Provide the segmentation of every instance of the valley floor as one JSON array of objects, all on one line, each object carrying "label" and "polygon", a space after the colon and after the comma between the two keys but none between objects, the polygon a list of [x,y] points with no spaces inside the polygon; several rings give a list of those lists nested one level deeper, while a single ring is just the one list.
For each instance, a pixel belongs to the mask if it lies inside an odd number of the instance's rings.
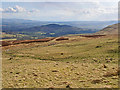
[{"label": "valley floor", "polygon": [[22,44],[15,45],[3,47],[2,66],[2,73],[3,83],[2,81],[3,88],[67,88],[65,87],[69,86],[72,88],[118,88],[118,40],[117,36],[113,35],[109,36],[107,36],[96,38],[88,38],[77,36],[73,36],[69,37],[69,40],[63,41],[57,41],[53,40],[49,42],[38,43]]}]

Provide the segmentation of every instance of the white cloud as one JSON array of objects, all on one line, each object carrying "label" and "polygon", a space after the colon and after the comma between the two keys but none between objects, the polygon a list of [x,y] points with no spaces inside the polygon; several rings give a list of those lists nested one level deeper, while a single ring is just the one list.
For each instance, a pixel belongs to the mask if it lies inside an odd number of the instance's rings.
[{"label": "white cloud", "polygon": [[4,13],[15,13],[28,12],[38,12],[40,10],[34,9],[30,10],[26,10],[26,9],[20,6],[16,5],[15,7],[9,7],[4,9],[0,8],[0,12],[1,11]]},{"label": "white cloud", "polygon": [[[33,3],[33,7],[31,4],[31,8],[27,7],[27,3],[26,6],[24,5],[26,8],[21,7],[21,6],[9,7],[5,9],[2,9],[1,7],[0,11],[2,11],[7,15],[11,18],[12,14],[15,17],[28,18],[31,19],[31,18],[34,19],[39,20],[37,19],[42,20],[59,20],[57,21],[62,20],[60,21],[65,20],[74,20],[72,21],[79,20],[110,20],[117,19],[118,11],[118,7],[117,3],[105,3],[97,1],[95,2],[89,2],[85,3],[87,2],[75,3],[54,3],[56,2],[50,3],[35,3],[35,6]],[[26,13],[21,13],[21,15],[20,12],[24,12]],[[13,13],[18,13],[17,15]],[[18,14],[20,15],[19,16],[19,17],[18,16]]]},{"label": "white cloud", "polygon": [[22,12],[26,11],[26,9],[21,7],[17,5],[16,5],[14,9],[18,11],[18,12]]},{"label": "white cloud", "polygon": [[[118,11],[118,7],[116,3],[116,6],[115,4],[107,3],[94,2],[90,2],[86,3],[67,3],[69,4],[65,3],[55,3],[57,4],[52,3],[50,4],[54,4],[46,8],[46,10],[42,12],[37,16],[39,16],[38,18],[42,16],[43,17],[48,17],[53,18],[51,17],[55,18],[54,17],[57,19],[61,19],[60,18],[63,20],[110,20],[115,19],[117,20]],[[48,4],[50,5],[49,2]]]},{"label": "white cloud", "polygon": [[25,12],[26,10],[26,9],[17,5],[14,7],[9,7],[5,9],[1,10],[5,13],[12,13]]},{"label": "white cloud", "polygon": [[95,16],[102,15],[104,16],[106,14],[116,14],[117,16],[118,10],[118,6],[113,6],[115,5],[111,6],[108,6],[104,5],[99,2],[88,2],[90,3],[86,5],[92,5],[92,8],[91,6],[89,7],[84,8],[86,7],[83,8],[77,8],[75,9],[74,7],[69,9],[70,8],[65,9],[66,11],[70,11],[74,13],[74,15],[81,15],[79,16],[83,15],[84,17],[90,15],[88,16],[93,16],[97,15]]},{"label": "white cloud", "polygon": [[37,9],[33,9],[28,12],[39,12],[39,10]]},{"label": "white cloud", "polygon": [[0,12],[4,11],[2,10],[4,9],[0,8]]}]

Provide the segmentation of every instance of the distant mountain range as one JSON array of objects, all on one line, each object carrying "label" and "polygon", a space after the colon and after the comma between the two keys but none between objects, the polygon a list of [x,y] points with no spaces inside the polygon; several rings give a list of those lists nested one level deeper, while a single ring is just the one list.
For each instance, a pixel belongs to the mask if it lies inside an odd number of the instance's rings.
[{"label": "distant mountain range", "polygon": [[2,19],[3,30],[11,30],[15,29],[20,30],[24,28],[28,28],[31,27],[44,25],[51,24],[57,24],[64,25],[68,25],[80,28],[83,28],[97,30],[95,29],[99,30],[109,25],[115,24],[119,22],[117,21],[66,21],[62,22],[61,20],[61,22],[55,21],[37,21],[31,20],[17,19]]},{"label": "distant mountain range", "polygon": [[2,31],[6,33],[20,33],[29,35],[33,36],[37,36],[36,35],[38,36],[36,37],[41,36],[47,37],[52,36],[52,37],[65,35],[70,34],[80,34],[89,33],[93,33],[97,32],[107,26],[110,25],[118,23],[118,21],[67,21],[63,22],[47,21],[34,21],[30,20],[18,19],[2,19],[2,23],[0,23],[1,24],[0,27],[2,27]]},{"label": "distant mountain range", "polygon": [[65,25],[53,24],[49,24],[47,25],[37,26],[30,28],[24,30],[24,29],[21,31],[25,32],[23,31],[30,32],[37,32],[42,33],[48,36],[55,36],[53,37],[60,36],[70,34],[77,34],[88,33],[92,33],[96,32],[91,30],[92,29],[84,29],[76,27],[71,26],[69,25]]}]

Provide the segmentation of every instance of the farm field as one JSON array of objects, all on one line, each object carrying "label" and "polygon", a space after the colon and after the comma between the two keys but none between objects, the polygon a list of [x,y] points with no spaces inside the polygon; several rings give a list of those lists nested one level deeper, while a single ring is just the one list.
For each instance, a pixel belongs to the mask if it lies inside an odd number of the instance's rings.
[{"label": "farm field", "polygon": [[109,35],[95,38],[91,37],[72,36],[74,35],[71,36],[65,36],[70,39],[69,40],[65,40],[57,41],[55,39],[48,42],[38,42],[28,43],[6,46],[2,47],[2,76],[3,82],[2,84],[3,88],[70,88],[118,88],[118,72],[119,74],[118,65],[118,52],[119,54],[118,45],[118,36],[116,35]]}]

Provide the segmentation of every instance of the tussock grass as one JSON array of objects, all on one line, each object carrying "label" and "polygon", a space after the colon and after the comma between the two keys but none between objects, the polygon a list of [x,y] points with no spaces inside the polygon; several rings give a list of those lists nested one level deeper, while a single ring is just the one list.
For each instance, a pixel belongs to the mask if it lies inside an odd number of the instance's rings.
[{"label": "tussock grass", "polygon": [[82,38],[78,36],[73,36],[75,37],[69,37],[69,40],[65,41],[58,41],[60,42],[54,41],[55,40],[49,42],[39,43],[21,44],[12,46],[4,47],[3,50],[3,67],[2,65],[3,71],[2,70],[3,77],[3,88],[56,88],[65,88],[68,86],[71,88],[117,88],[118,86],[118,74],[117,76],[116,71],[118,68],[118,45],[117,40],[119,39],[115,36],[107,36],[99,38]]}]

